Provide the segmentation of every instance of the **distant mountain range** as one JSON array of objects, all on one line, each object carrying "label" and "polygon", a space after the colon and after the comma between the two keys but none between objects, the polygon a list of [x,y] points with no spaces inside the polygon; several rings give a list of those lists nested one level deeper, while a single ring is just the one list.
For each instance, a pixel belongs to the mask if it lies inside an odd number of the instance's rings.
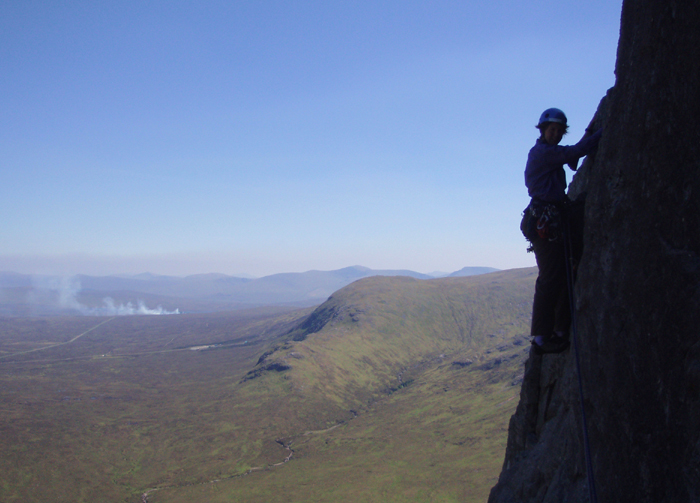
[{"label": "distant mountain range", "polygon": [[210,312],[270,305],[309,306],[321,303],[337,290],[359,279],[374,276],[406,276],[418,279],[433,279],[439,276],[469,276],[494,272],[498,269],[483,267],[467,267],[452,273],[429,275],[407,270],[374,270],[359,265],[331,271],[309,271],[301,273],[283,273],[252,279],[213,273],[178,277],[149,274],[102,276],[77,275],[70,278],[25,275],[11,272],[0,272],[0,315],[19,316],[69,314],[162,314],[174,312]]}]

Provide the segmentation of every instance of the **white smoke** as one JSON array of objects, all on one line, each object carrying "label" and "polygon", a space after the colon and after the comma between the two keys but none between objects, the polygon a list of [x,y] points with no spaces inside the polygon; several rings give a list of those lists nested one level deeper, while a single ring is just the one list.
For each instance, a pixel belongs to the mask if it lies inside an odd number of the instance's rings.
[{"label": "white smoke", "polygon": [[59,279],[54,279],[53,282],[56,286],[56,288],[49,288],[52,290],[57,290],[59,295],[59,305],[64,308],[74,309],[83,312],[87,307],[81,304],[77,299],[77,295],[81,289],[80,283],[77,279],[71,278],[61,278]]},{"label": "white smoke", "polygon": [[122,304],[117,306],[112,298],[107,297],[103,299],[104,306],[100,308],[92,308],[93,314],[104,315],[159,315],[180,314],[179,308],[173,311],[169,311],[160,306],[154,309],[148,308],[143,301],[139,300],[135,307],[130,301],[126,305]]},{"label": "white smoke", "polygon": [[42,290],[47,290],[56,292],[58,296],[58,303],[61,308],[74,310],[88,316],[117,316],[140,315],[163,315],[180,314],[179,308],[173,311],[169,311],[160,306],[154,309],[148,308],[142,300],[138,300],[136,306],[130,302],[117,305],[112,298],[106,297],[102,299],[103,305],[100,307],[89,307],[79,302],[77,296],[81,289],[80,281],[74,277],[68,278],[43,278],[38,284],[35,280],[35,288]]}]

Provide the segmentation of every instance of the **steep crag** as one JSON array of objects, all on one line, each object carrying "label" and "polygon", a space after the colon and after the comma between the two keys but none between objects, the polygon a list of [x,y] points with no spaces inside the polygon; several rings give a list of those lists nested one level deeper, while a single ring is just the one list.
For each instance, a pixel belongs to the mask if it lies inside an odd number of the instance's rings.
[{"label": "steep crag", "polygon": [[[594,478],[599,502],[700,502],[700,126],[700,1],[626,0],[623,5],[615,84],[602,103],[595,120],[606,128],[594,161],[585,165],[571,190],[587,190],[585,245],[576,287],[577,330]],[[518,409],[511,420],[506,458],[499,481],[490,494],[489,502],[589,502],[574,349],[561,355],[529,356]]]}]

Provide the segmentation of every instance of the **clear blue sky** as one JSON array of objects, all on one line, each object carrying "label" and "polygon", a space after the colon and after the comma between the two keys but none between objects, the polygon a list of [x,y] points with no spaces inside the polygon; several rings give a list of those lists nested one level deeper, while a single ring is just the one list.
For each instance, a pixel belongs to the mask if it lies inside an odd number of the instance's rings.
[{"label": "clear blue sky", "polygon": [[520,213],[529,201],[523,183],[524,160],[537,135],[534,125],[543,109],[554,106],[566,111],[572,128],[562,144],[576,143],[613,80],[622,1],[363,0],[343,1],[52,1],[6,0],[0,3],[0,217],[0,271],[70,274],[152,273],[181,275],[210,272],[261,275],[362,265],[375,269],[409,269],[421,272],[454,271],[466,266],[489,266],[503,269],[535,265],[519,230]]}]

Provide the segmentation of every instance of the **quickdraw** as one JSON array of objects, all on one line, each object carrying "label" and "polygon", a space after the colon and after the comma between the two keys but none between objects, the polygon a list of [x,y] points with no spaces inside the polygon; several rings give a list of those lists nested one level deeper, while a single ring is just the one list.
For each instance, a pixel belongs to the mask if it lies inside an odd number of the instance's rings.
[{"label": "quickdraw", "polygon": [[536,228],[538,236],[543,239],[547,239],[550,241],[554,241],[560,236],[561,213],[555,205],[550,204],[543,207],[540,215],[538,219]]},{"label": "quickdraw", "polygon": [[559,236],[562,217],[560,210],[555,204],[541,204],[533,201],[523,212],[523,218],[521,222],[521,230],[525,238],[531,243],[537,238],[555,241]]}]

